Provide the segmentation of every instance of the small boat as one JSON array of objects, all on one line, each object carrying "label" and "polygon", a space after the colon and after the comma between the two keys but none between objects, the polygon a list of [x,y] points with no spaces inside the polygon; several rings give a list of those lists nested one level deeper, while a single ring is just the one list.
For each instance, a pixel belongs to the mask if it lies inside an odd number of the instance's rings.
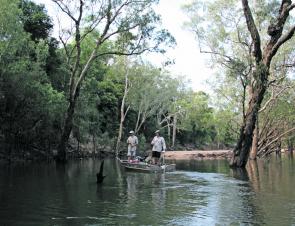
[{"label": "small boat", "polygon": [[157,173],[172,172],[176,170],[176,164],[171,164],[157,165],[149,164],[144,162],[136,161],[129,162],[128,160],[120,160],[119,158],[119,160],[121,164],[126,170],[131,171],[138,172],[153,173]]}]

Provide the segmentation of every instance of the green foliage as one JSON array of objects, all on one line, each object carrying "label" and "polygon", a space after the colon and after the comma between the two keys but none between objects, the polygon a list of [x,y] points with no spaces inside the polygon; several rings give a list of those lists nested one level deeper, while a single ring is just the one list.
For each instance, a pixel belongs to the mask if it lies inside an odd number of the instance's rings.
[{"label": "green foliage", "polygon": [[[294,40],[291,40],[284,44],[275,55],[270,70],[261,64],[257,65],[252,55],[253,49],[253,42],[247,27],[245,18],[240,1],[236,0],[227,1],[223,0],[206,1],[196,0],[184,7],[185,12],[190,16],[190,22],[186,24],[188,28],[194,31],[200,45],[201,50],[211,55],[211,65],[218,68],[214,81],[211,79],[210,83],[214,90],[213,105],[215,108],[215,119],[217,135],[216,141],[230,146],[239,132],[238,129],[243,123],[245,116],[249,97],[251,97],[253,90],[260,86],[262,81],[264,86],[266,80],[272,81],[271,89],[275,90],[271,95],[268,91],[262,107],[271,97],[273,102],[282,104],[280,95],[276,97],[275,93],[279,93],[289,85],[285,84],[281,84],[283,80],[291,78],[293,71],[288,67],[292,65],[294,57]],[[277,19],[281,1],[269,0],[271,1],[248,1],[250,6],[252,15],[259,33],[261,42],[261,49],[266,48],[266,43],[269,39],[268,28],[273,21]],[[273,121],[271,130],[277,130],[277,123],[282,125],[280,117],[275,118],[270,117],[269,109],[267,114],[263,113],[259,113],[259,119],[261,127],[265,127],[268,121],[272,118]],[[290,14],[284,28],[283,34],[287,32],[294,23],[294,15]],[[274,110],[273,103],[266,107],[272,109],[276,112],[279,108]],[[282,110],[282,115],[288,116],[287,111]],[[259,143],[264,142],[260,139]],[[285,106],[286,109],[290,108]]]},{"label": "green foliage", "polygon": [[[135,50],[139,52],[147,49],[161,52],[165,49],[163,45],[173,44],[173,38],[164,30],[159,29],[160,18],[154,12],[151,6],[158,1],[142,1],[133,1],[130,8],[122,13],[112,29],[119,28],[123,32],[102,43],[97,52],[98,56],[94,59],[84,78],[76,105],[71,137],[83,145],[92,149],[92,145],[98,150],[112,150],[118,133],[120,114],[120,108],[124,92],[125,76],[128,72],[128,90],[125,110],[130,107],[124,123],[123,140],[127,139],[128,131],[137,129],[139,141],[139,154],[150,148],[149,144],[156,129],[160,129],[167,142],[171,141],[173,121],[177,116],[176,132],[176,144],[191,144],[199,148],[231,146],[234,138],[242,106],[233,104],[240,101],[241,94],[236,79],[242,78],[249,83],[249,79],[241,76],[248,70],[248,57],[235,58],[231,62],[232,70],[224,71],[224,77],[219,82],[224,83],[217,87],[224,91],[230,98],[229,100],[218,96],[219,104],[212,100],[216,109],[212,109],[212,101],[205,92],[192,92],[188,87],[184,78],[176,78],[162,68],[158,68],[135,57],[127,59],[106,54],[115,51],[128,51]],[[75,46],[74,41],[61,47],[57,40],[49,36],[52,24],[43,5],[38,5],[27,0],[16,0],[8,1],[0,0],[0,127],[0,144],[9,156],[15,154],[21,155],[34,149],[43,150],[46,155],[50,155],[50,151],[57,148],[64,123],[64,116],[68,106],[69,82],[74,59],[67,58],[65,50]],[[86,35],[81,43],[81,56],[77,71],[81,71],[95,47],[96,41],[103,34],[98,28],[91,31],[90,26],[94,19],[94,15],[83,18],[82,35]],[[218,22],[213,30],[219,32],[219,40],[210,39],[214,48],[219,48],[224,54],[229,48],[221,45],[221,40],[225,41],[235,36],[228,27],[221,27],[225,20],[218,11],[218,7],[225,10],[227,6],[220,0],[217,8],[207,7],[208,12],[216,13],[215,18]],[[127,29],[138,24],[138,32]],[[123,1],[114,1],[114,9]],[[235,53],[240,51],[240,46],[231,51]],[[99,1],[87,1],[88,5]],[[90,12],[99,8],[87,8]],[[72,56],[78,53],[73,49]],[[133,15],[129,20],[128,14]],[[230,7],[227,12],[232,13]],[[137,46],[139,40],[141,45]]]},{"label": "green foliage", "polygon": [[[60,53],[58,50],[58,41],[54,38],[49,36],[53,27],[53,24],[50,17],[48,16],[44,5],[39,5],[35,3],[30,0],[21,0],[19,3],[19,8],[21,12],[18,16],[20,19],[23,26],[24,31],[28,33],[30,37],[38,46],[43,45],[43,48],[39,48],[38,52],[36,54],[40,54],[40,51],[43,51],[43,64],[41,65],[43,70],[46,70],[46,73],[50,80],[53,86],[60,91],[65,91],[67,87],[65,85],[68,81],[69,77],[69,73],[65,65],[62,65],[65,61],[64,57]],[[33,58],[39,57],[32,53],[31,56]]]},{"label": "green foliage", "polygon": [[51,30],[53,27],[53,25],[50,18],[47,14],[44,5],[38,5],[30,0],[20,0],[19,6],[22,11],[20,18],[23,24],[23,27],[25,31],[31,34],[31,39],[35,41],[37,41],[41,39],[47,39]]},{"label": "green foliage", "polygon": [[[75,117],[75,126],[76,130],[79,129],[80,137],[86,137],[90,134],[100,137],[99,136],[106,133],[111,137],[114,137],[118,134],[116,134],[118,123],[117,117],[118,113],[118,103],[119,99],[122,94],[122,90],[120,93],[120,84],[110,78],[111,77],[108,73],[104,75],[94,74],[89,74],[86,80],[82,89],[83,90],[87,90],[87,92],[83,92],[79,99],[77,109],[77,113]],[[98,64],[99,65],[92,67],[97,69],[95,70],[90,70],[96,72],[100,69],[100,73],[102,73],[106,70]]]},{"label": "green foliage", "polygon": [[181,84],[179,80],[174,78],[164,70],[160,69],[148,64],[135,64],[130,73],[130,89],[128,93],[127,102],[131,107],[134,111],[138,112],[139,121],[136,129],[135,125],[135,130],[140,129],[140,125],[144,124],[147,119],[158,114],[162,115],[171,110],[172,103],[177,99],[179,94],[177,89],[181,88]]},{"label": "green foliage", "polygon": [[137,155],[142,156],[144,156],[146,151],[149,147],[148,142],[149,144],[149,142],[144,135],[145,134],[140,134],[138,137],[139,142],[137,150]]},{"label": "green foliage", "polygon": [[1,95],[0,100],[0,108],[1,113],[0,117],[1,127],[0,131],[1,137],[0,142],[5,144],[5,150],[10,156],[15,150],[18,155],[24,151],[28,151],[37,145],[41,149],[48,147],[55,143],[58,138],[59,131],[61,123],[61,118],[65,104],[63,93],[54,90],[49,81],[46,73],[43,69],[48,55],[48,50],[46,42],[41,40],[37,43],[33,42],[28,34],[24,31],[21,23],[18,18],[22,16],[22,12],[18,8],[18,1],[0,2],[2,6],[0,10],[0,21],[4,22],[0,27],[0,51],[1,55],[0,62],[1,67],[0,72],[0,91]]},{"label": "green foliage", "polygon": [[206,93],[200,92],[190,94],[189,102],[187,102],[184,106],[186,114],[184,119],[182,120],[180,128],[181,128],[180,137],[180,142],[183,144],[188,143],[193,144],[200,148],[213,142],[215,137],[215,130],[213,120],[213,109],[209,105],[209,97]]},{"label": "green foliage", "polygon": [[217,110],[214,114],[214,118],[213,120],[216,131],[216,135],[214,141],[218,148],[220,148],[233,147],[237,138],[239,126],[239,124],[234,120],[238,118],[236,113],[232,111],[233,110],[229,108],[221,110]]}]

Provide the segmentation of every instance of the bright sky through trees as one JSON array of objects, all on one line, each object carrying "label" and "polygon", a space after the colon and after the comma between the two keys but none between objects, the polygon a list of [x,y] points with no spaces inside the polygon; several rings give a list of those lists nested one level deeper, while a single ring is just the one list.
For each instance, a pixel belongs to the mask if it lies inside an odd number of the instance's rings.
[{"label": "bright sky through trees", "polygon": [[[183,25],[186,20],[188,19],[181,9],[181,5],[191,2],[191,0],[160,0],[160,4],[156,7],[156,11],[162,16],[163,27],[169,30],[170,33],[176,38],[177,46],[173,49],[171,49],[163,56],[159,54],[149,54],[145,57],[155,65],[160,65],[168,59],[175,61],[175,64],[167,67],[167,69],[175,75],[185,75],[191,81],[191,85],[194,90],[201,90],[209,92],[209,88],[205,81],[212,75],[212,71],[206,64],[206,55],[200,53],[198,47],[196,39],[194,37],[193,33],[185,29]],[[45,4],[49,14],[54,20],[55,28],[53,36],[58,36],[58,30],[57,9],[51,0],[33,0],[37,3]],[[59,18],[63,26],[67,25],[67,21],[66,18]]]}]

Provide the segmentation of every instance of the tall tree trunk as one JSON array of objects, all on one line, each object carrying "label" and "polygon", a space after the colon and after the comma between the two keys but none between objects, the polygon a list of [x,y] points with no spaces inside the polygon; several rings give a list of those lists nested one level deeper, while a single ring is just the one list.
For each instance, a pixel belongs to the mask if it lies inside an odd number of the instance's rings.
[{"label": "tall tree trunk", "polygon": [[171,129],[169,123],[167,124],[167,128],[168,142],[170,146],[171,144]]},{"label": "tall tree trunk", "polygon": [[67,159],[66,152],[68,142],[72,129],[73,125],[73,121],[75,110],[76,103],[80,93],[80,86],[79,84],[73,92],[72,90],[72,95],[70,95],[69,103],[65,118],[65,120],[64,124],[60,141],[58,146],[58,150],[57,161],[65,163]]},{"label": "tall tree trunk", "polygon": [[[253,94],[250,98],[249,106],[246,114],[245,123],[241,128],[239,138],[235,148],[234,147],[233,157],[231,160],[230,165],[233,167],[240,167],[244,168],[246,165],[249,155],[250,149],[252,145],[253,137],[253,131],[254,131],[257,118],[258,111],[261,105],[265,91],[266,91],[266,84],[265,86],[266,81],[257,82],[257,87],[253,90]],[[262,79],[266,77],[266,75],[261,75]],[[263,73],[267,73],[265,72],[260,72]]]},{"label": "tall tree trunk", "polygon": [[116,153],[116,157],[118,157],[119,153],[120,144],[122,136],[123,128],[123,124],[124,122],[122,114],[122,110],[121,112],[121,117],[120,122],[118,135],[116,145],[116,151],[115,149]]},{"label": "tall tree trunk", "polygon": [[258,148],[258,142],[259,130],[258,115],[257,116],[256,125],[254,130],[252,145],[250,155],[250,159],[252,160],[256,160],[257,156]]},{"label": "tall tree trunk", "polygon": [[67,112],[62,134],[60,142],[59,141],[57,160],[60,162],[65,162],[66,160],[66,148],[70,134],[72,129],[73,123],[72,124],[74,112],[74,107],[75,103],[71,102],[69,105]]},{"label": "tall tree trunk", "polygon": [[[118,157],[119,153],[120,144],[122,136],[123,130],[123,124],[125,120],[125,118],[128,112],[129,108],[129,106],[126,111],[124,111],[126,98],[127,97],[128,89],[128,72],[129,74],[128,68],[126,68],[125,77],[125,82],[124,93],[121,104],[120,115],[120,122],[118,135],[116,145],[116,157]],[[125,62],[125,66],[127,67],[127,62]]]},{"label": "tall tree trunk", "polygon": [[93,133],[92,135],[93,149],[93,155],[95,155],[96,151],[96,143],[95,136]]},{"label": "tall tree trunk", "polygon": [[60,141],[58,146],[58,150],[57,161],[62,162],[66,162],[67,157],[66,154],[66,150],[69,138],[72,130],[73,124],[73,120],[77,98],[79,94],[79,90],[78,89],[75,96],[71,101],[70,99],[69,104],[66,115],[62,133]]},{"label": "tall tree trunk", "polygon": [[137,124],[134,131],[136,132],[134,133],[138,133],[141,128],[144,124],[146,120],[146,114],[144,111],[142,114],[142,117],[139,123],[140,124]]},{"label": "tall tree trunk", "polygon": [[292,153],[294,148],[293,147],[293,143],[292,139],[288,139],[288,143],[287,141],[288,145],[288,150],[291,154]]},{"label": "tall tree trunk", "polygon": [[176,135],[177,121],[177,114],[175,114],[173,118],[173,127],[172,142],[172,147],[176,146],[175,145]]},{"label": "tall tree trunk", "polygon": [[[95,57],[96,49],[92,51],[92,53],[80,74],[78,71],[78,67],[80,59],[81,58],[78,59],[76,64],[75,69],[73,69],[70,80],[69,102],[69,105],[66,113],[64,126],[63,127],[61,138],[58,146],[58,150],[57,161],[65,163],[66,161],[66,148],[72,129],[73,125],[73,121],[75,110],[76,103],[79,96],[81,84],[83,80],[86,75],[86,73]],[[77,41],[77,46],[79,47],[78,56],[80,53],[80,43],[79,46]],[[79,76],[75,82],[76,73],[80,75]]]},{"label": "tall tree trunk", "polygon": [[140,106],[139,108],[137,116],[137,119],[134,131],[136,132],[134,133],[137,133],[139,129],[139,126],[142,113],[141,108]]}]

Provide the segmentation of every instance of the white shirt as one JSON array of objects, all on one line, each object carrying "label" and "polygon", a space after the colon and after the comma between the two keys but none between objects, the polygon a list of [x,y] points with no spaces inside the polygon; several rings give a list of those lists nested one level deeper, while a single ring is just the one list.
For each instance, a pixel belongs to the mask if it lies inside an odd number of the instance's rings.
[{"label": "white shirt", "polygon": [[135,151],[136,149],[136,145],[138,145],[138,139],[134,134],[133,136],[129,136],[127,140],[128,146],[128,150]]},{"label": "white shirt", "polygon": [[152,141],[151,143],[153,146],[152,151],[154,151],[161,152],[166,150],[166,146],[164,138],[159,136],[155,136]]}]

